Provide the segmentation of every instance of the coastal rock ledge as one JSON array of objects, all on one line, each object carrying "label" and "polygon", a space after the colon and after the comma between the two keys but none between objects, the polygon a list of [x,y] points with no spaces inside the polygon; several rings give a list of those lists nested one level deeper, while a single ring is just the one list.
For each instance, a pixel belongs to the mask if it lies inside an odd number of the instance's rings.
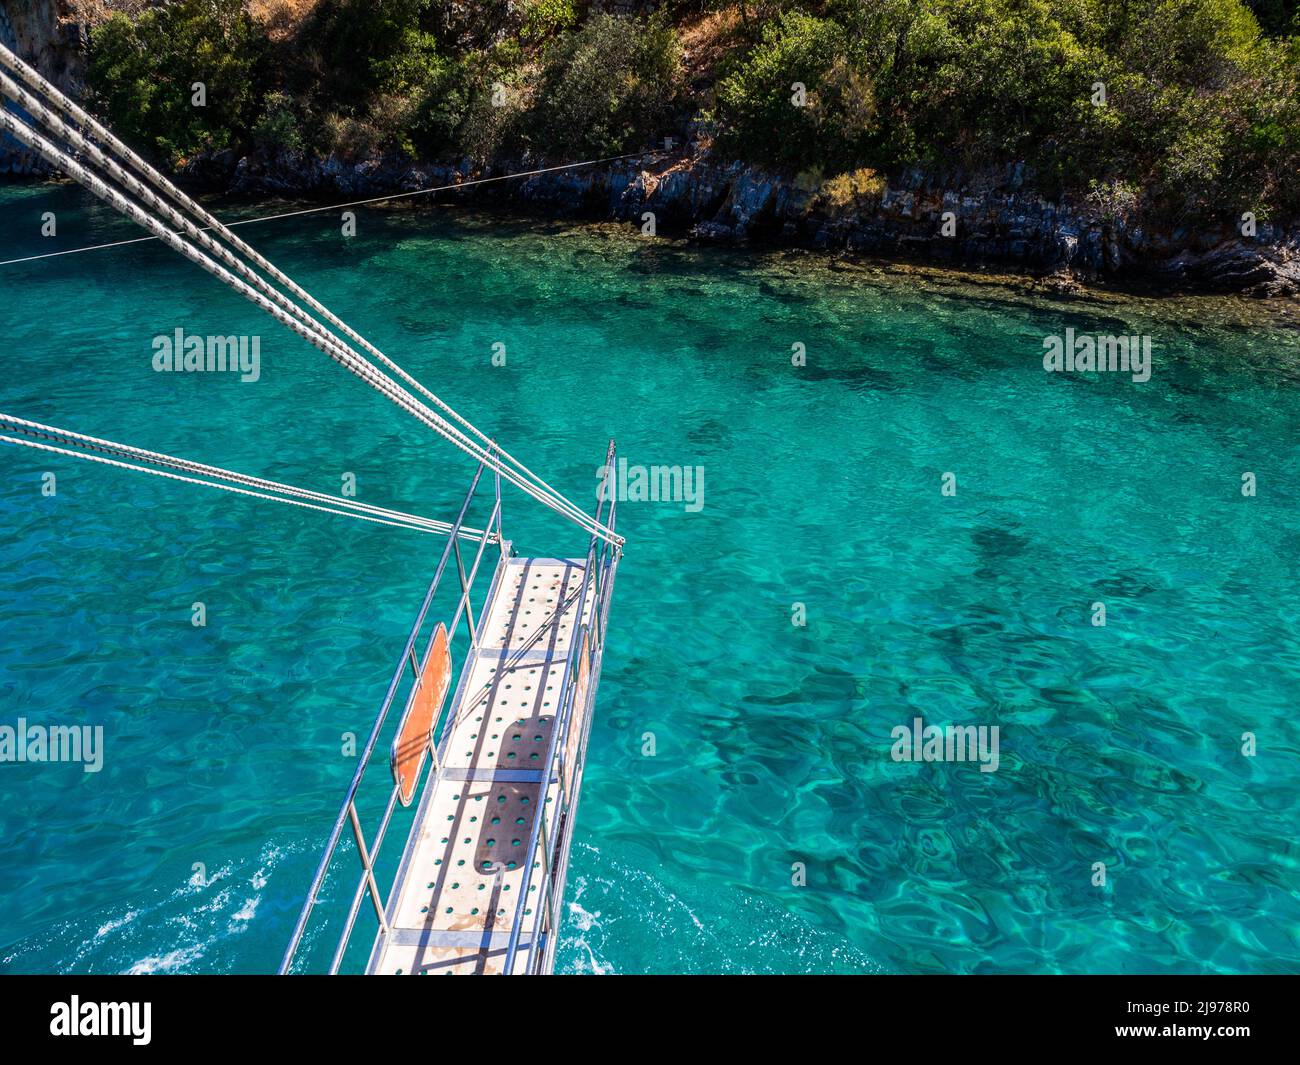
[{"label": "coastal rock ledge", "polygon": [[[1063,287],[1075,282],[1145,282],[1167,287],[1233,292],[1263,297],[1300,296],[1300,228],[1261,223],[1246,237],[1227,219],[1220,226],[1156,231],[1084,204],[1053,203],[1023,189],[1021,167],[950,188],[919,169],[879,183],[864,194],[828,195],[825,185],[699,155],[677,154],[564,171],[438,193],[443,201],[523,204],[556,215],[629,222],[641,228],[652,214],[657,232],[710,242],[767,244],[959,265],[1011,267],[1038,274]],[[376,158],[357,163],[283,155],[273,158],[221,156],[197,159],[183,176],[199,186],[247,197],[365,197],[465,182],[545,167],[547,162],[526,158],[475,171],[469,164],[416,166]]]}]

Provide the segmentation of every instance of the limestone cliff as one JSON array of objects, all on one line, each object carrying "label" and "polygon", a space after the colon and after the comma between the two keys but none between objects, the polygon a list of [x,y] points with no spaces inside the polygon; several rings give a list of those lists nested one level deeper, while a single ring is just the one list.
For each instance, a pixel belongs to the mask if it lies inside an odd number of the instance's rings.
[{"label": "limestone cliff", "polygon": [[[115,9],[133,10],[144,5],[140,0],[0,0],[0,41],[34,66],[63,90],[79,97],[82,91],[89,29]],[[0,137],[0,174],[37,174],[46,172],[45,164],[7,137]]]}]

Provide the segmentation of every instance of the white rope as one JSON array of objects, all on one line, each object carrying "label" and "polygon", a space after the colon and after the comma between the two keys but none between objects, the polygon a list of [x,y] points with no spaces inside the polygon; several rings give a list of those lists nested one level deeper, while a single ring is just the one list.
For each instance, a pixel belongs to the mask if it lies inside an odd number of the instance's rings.
[{"label": "white rope", "polygon": [[[298,286],[222,226],[196,203],[187,197],[151,168],[106,130],[60,93],[37,73],[9,53],[7,62],[4,48],[0,47],[0,62],[10,67],[26,81],[35,85],[50,94],[56,105],[101,133],[107,141],[117,147],[122,154],[150,176],[164,191],[191,209],[202,219],[224,232],[235,246],[247,252],[251,258],[293,291],[297,292],[332,321],[338,324],[348,335],[358,339],[363,346],[375,353],[382,361],[415,387],[428,396],[437,404],[473,431],[481,440],[491,445],[491,441],[447,405],[440,400],[413,378],[343,323]],[[418,413],[404,401],[393,397],[395,393],[405,394],[394,385],[391,389],[381,388],[374,383],[374,378],[358,372],[356,364],[339,357],[337,353],[329,350],[309,337],[303,336],[310,342],[365,379],[395,402],[424,421],[445,437],[472,456],[485,462],[527,493],[545,503],[558,513],[569,518],[593,533],[605,539],[611,539],[606,530],[587,514],[508,454],[496,449],[504,459],[513,463],[520,473],[514,475],[509,469],[501,467],[499,463],[492,460],[491,456],[483,454],[480,449],[451,426],[444,422],[421,404],[417,404],[423,411]],[[342,341],[335,337],[289,301],[285,301],[281,297],[275,301],[282,304],[288,303],[294,316],[309,323],[312,328],[330,339],[341,348],[346,348]],[[25,98],[20,100],[23,105],[34,110],[38,117],[51,118],[47,110],[27,94],[22,94]],[[154,229],[114,199],[109,197],[109,202],[132,218],[152,231]],[[48,158],[40,143],[33,144],[16,131],[11,125],[9,129],[30,147],[34,147]],[[156,198],[146,193],[146,202],[152,206],[156,205],[165,208]],[[364,363],[364,359],[354,351],[347,349],[348,354]],[[211,272],[215,272],[199,259],[186,255]],[[394,384],[377,371],[373,372],[389,385]],[[230,284],[231,280],[219,273],[215,275]],[[536,484],[524,483],[523,477],[531,478]],[[161,239],[175,247],[164,235],[158,234]],[[67,132],[67,127],[61,123],[57,124],[63,128],[58,132]],[[248,295],[242,288],[233,285],[243,294]],[[97,153],[100,161],[104,159],[102,153]],[[613,537],[615,541],[621,543],[621,538]],[[190,236],[195,232],[190,226]],[[374,370],[367,362],[366,368]],[[53,151],[58,152],[57,148],[50,147]],[[279,320],[284,321],[277,315],[273,315]],[[436,422],[429,422],[431,416]],[[302,335],[301,330],[294,329]],[[407,401],[412,398],[406,395]],[[122,173],[118,167],[118,175]],[[76,176],[75,172],[68,170]],[[173,211],[171,217],[175,217]]]},{"label": "white rope", "polygon": [[[405,400],[394,398],[397,387],[342,340],[271,286],[223,247],[214,242],[109,159],[93,145],[52,115],[37,101],[0,74],[0,87],[50,126],[53,131],[66,137],[76,146],[82,148],[149,206],[163,213],[166,218],[228,264],[279,307],[296,318],[324,342],[315,344],[356,373],[356,367],[365,366],[371,373],[363,376],[373,384],[376,378],[391,387],[380,389],[395,402],[414,413]],[[451,426],[437,419],[445,431],[441,434],[483,462],[484,456],[475,445]],[[584,524],[581,511],[548,487],[545,491],[553,497],[549,503],[553,509]],[[423,414],[438,418],[424,407]],[[519,477],[507,477],[514,483],[519,484]],[[538,493],[520,485],[536,497]],[[338,357],[342,351],[351,359]]]},{"label": "white rope", "polygon": [[[87,451],[99,451],[103,453],[202,476],[219,479],[261,490],[278,493],[318,502],[383,519],[390,519],[426,531],[448,535],[453,527],[450,523],[293,486],[173,456],[147,450],[0,413],[0,432],[17,433]],[[483,536],[480,530],[462,528],[462,535],[476,540]]]},{"label": "white rope", "polygon": [[0,435],[0,443],[15,445],[82,459],[132,471],[147,473],[177,481],[214,488],[242,495],[284,503],[316,511],[331,513],[384,525],[428,533],[441,531],[419,524],[412,524],[384,519],[350,510],[332,508],[298,500],[279,497],[230,485],[193,478],[86,453],[57,447],[39,442]]},{"label": "white rope", "polygon": [[268,283],[229,251],[162,200],[93,144],[47,109],[42,102],[28,93],[0,71],[0,92],[14,100],[27,110],[49,130],[84,152],[148,207],[153,209],[233,270],[284,311],[291,314],[316,334],[362,361],[363,357],[299,306]]},{"label": "white rope", "polygon": [[563,498],[555,498],[523,480],[521,475],[495,461],[492,456],[418,401],[362,357],[323,331],[324,327],[312,327],[284,311],[204,253],[167,228],[9,112],[0,110],[0,126],[54,165],[78,180],[94,193],[200,267],[209,272],[336,361],[466,453],[495,470],[509,482],[602,539],[620,545],[623,539]]},{"label": "white rope", "polygon": [[[224,247],[216,242],[106,155],[94,144],[69,127],[33,97],[0,71],[0,92],[17,102],[39,120],[43,126],[85,153],[108,172],[117,182],[210,253],[214,255],[278,306],[324,337],[344,348],[349,346],[277,290]],[[359,353],[351,351],[358,359]]]},{"label": "white rope", "polygon": [[[206,228],[214,230],[260,268],[354,341],[359,344],[410,385],[494,450],[501,460],[512,465],[506,468],[489,457],[481,459],[512,483],[559,513],[605,540],[621,546],[623,540],[564,496],[512,455],[502,449],[467,420],[319,302],[232,232],[191,198],[186,195],[26,63],[0,45],[0,64],[10,69],[25,83],[45,95],[56,108],[93,132],[121,157],[166,194],[206,224]],[[442,435],[473,456],[478,449],[470,441],[441,419],[442,429],[423,419]],[[377,197],[370,201],[354,201],[361,203],[421,194],[421,191],[386,197]],[[28,101],[49,118],[49,113],[28,95],[24,93]],[[560,166],[536,171],[540,173],[567,168]],[[295,317],[310,318],[304,312],[298,311]],[[188,227],[189,236],[194,237],[197,232]],[[596,161],[573,165],[593,165]],[[475,184],[498,179],[482,179]],[[459,436],[460,440],[455,439],[447,430]],[[104,158],[102,153],[97,153],[101,162]],[[159,202],[150,196],[154,205]],[[314,323],[323,332],[324,327]],[[506,472],[512,468],[518,473]]]}]

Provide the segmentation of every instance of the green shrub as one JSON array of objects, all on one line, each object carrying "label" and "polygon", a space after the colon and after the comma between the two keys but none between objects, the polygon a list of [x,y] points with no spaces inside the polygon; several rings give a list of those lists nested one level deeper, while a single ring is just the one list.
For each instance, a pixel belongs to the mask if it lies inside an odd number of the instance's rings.
[{"label": "green shrub", "polygon": [[[1300,164],[1300,39],[1262,39],[1255,18],[1238,0],[890,0],[833,0],[818,7],[822,16],[790,12],[763,25],[756,42],[734,57],[718,85],[714,121],[720,149],[738,158],[802,170],[847,171],[864,165],[889,171],[920,162],[935,171],[966,176],[1025,160],[1033,187],[1046,194],[1083,193],[1095,186],[1141,189],[1140,203],[1165,217],[1222,217],[1251,208],[1262,218],[1266,203],[1297,210]],[[807,107],[791,106],[792,81],[807,85]],[[1092,99],[1098,82],[1104,86],[1104,106]]]},{"label": "green shrub", "polygon": [[535,41],[553,35],[574,25],[578,17],[574,0],[531,0],[524,9],[520,34],[522,40]]},{"label": "green shrub", "polygon": [[529,112],[535,91],[528,68],[522,64],[518,43],[508,41],[489,52],[468,57],[463,64],[466,106],[456,137],[458,151],[477,165],[482,166],[503,155],[517,154],[525,147]]},{"label": "green shrub", "polygon": [[675,32],[661,17],[643,20],[594,14],[579,28],[561,35],[548,51],[530,127],[536,143],[548,152],[576,155],[607,155],[634,148],[657,136],[672,116],[680,88],[681,60]]},{"label": "green shrub", "polygon": [[443,54],[434,35],[410,30],[403,50],[384,64],[381,83],[386,92],[409,99],[411,108],[408,130],[412,153],[432,158],[454,152],[467,154],[483,163],[503,147],[514,131],[519,111],[517,93],[503,90],[504,102],[500,107],[493,100],[496,88],[515,78],[509,60],[517,60],[517,46],[467,53],[455,58]]},{"label": "green shrub", "polygon": [[411,33],[421,30],[421,18],[430,6],[430,0],[322,0],[304,27],[299,40],[292,47],[304,57],[295,67],[299,91],[325,93],[336,103],[349,108],[371,91],[384,91],[379,87],[392,72],[391,67],[411,46]]},{"label": "green shrub", "polygon": [[[145,11],[133,21],[118,13],[92,31],[87,78],[92,104],[127,141],[173,165],[201,151],[225,149],[246,136],[259,107],[265,46],[238,0],[182,0],[174,4]],[[206,106],[194,106],[194,83],[203,83]]]},{"label": "green shrub", "polygon": [[1108,82],[1109,122],[1091,164],[1091,172],[1117,176],[1143,185],[1152,210],[1163,218],[1228,218],[1250,209],[1262,220],[1274,206],[1294,214],[1300,206],[1296,174],[1300,167],[1300,104],[1297,81],[1300,72],[1300,42],[1262,39],[1252,16],[1237,0],[1157,0],[1138,9],[1112,27],[1122,72]]},{"label": "green shrub", "polygon": [[267,153],[291,152],[298,153],[304,149],[305,145],[292,99],[285,93],[278,91],[267,94],[262,115],[252,129],[252,138],[257,147]]},{"label": "green shrub", "polygon": [[[815,165],[843,169],[855,162],[875,117],[874,88],[850,52],[848,35],[838,22],[790,12],[764,28],[760,40],[718,84],[715,118],[719,125],[721,149],[739,157],[802,169]],[[795,105],[796,83],[803,86],[802,104]]]},{"label": "green shrub", "polygon": [[1090,99],[1093,83],[1105,80],[1110,67],[1104,50],[1080,38],[1081,24],[1070,19],[1071,5],[1034,0],[1006,4],[999,0],[943,0],[927,33],[907,42],[907,68],[902,78],[907,107],[900,117],[915,128],[920,159],[931,164],[952,163],[968,170],[1008,160],[1029,159],[1050,185],[1063,180],[1078,167],[1077,149],[1094,149],[1087,134],[1095,117]]}]

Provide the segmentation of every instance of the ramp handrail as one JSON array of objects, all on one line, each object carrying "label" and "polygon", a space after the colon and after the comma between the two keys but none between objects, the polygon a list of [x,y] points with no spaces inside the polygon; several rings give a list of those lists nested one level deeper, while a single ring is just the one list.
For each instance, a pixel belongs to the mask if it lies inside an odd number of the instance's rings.
[{"label": "ramp handrail", "polygon": [[[386,899],[382,896],[374,875],[375,862],[393,816],[401,787],[395,781],[371,845],[367,846],[356,805],[357,793],[407,668],[413,671],[414,679],[402,717],[409,714],[433,649],[434,633],[429,635],[423,652],[417,662],[416,646],[449,561],[454,557],[462,590],[454,615],[447,627],[448,640],[453,639],[463,619],[467,623],[471,639],[475,639],[476,622],[469,596],[488,542],[499,544],[503,559],[510,548],[502,535],[501,474],[494,470],[494,505],[487,521],[478,535],[464,528],[464,521],[487,464],[480,462],[466,494],[370,732],[329,837],[278,972],[283,975],[289,972],[308,926],[346,824],[350,822],[362,868],[343,929],[331,960],[329,972],[336,975],[348,946],[363,899],[369,893],[383,934],[387,932]],[[428,755],[432,773],[437,771],[438,726],[445,715],[442,707],[432,725]],[[478,539],[478,548],[467,574],[461,550],[461,538]]]},{"label": "ramp handrail", "polygon": [[[558,924],[555,908],[562,896],[569,854],[568,842],[572,828],[592,715],[592,707],[602,662],[605,629],[620,550],[615,543],[591,536],[579,603],[580,624],[575,626],[564,683],[546,757],[540,808],[531,830],[524,858],[524,877],[509,936],[503,973],[514,974],[534,867],[539,865],[542,878],[533,933],[528,940],[524,974],[547,972],[553,962]],[[608,501],[608,517],[604,527],[614,533],[617,501],[611,487],[616,451],[614,441],[610,441],[595,516],[600,523]],[[547,828],[549,806],[544,797],[552,779],[559,780],[558,801]],[[568,743],[576,713],[581,734],[575,746]],[[589,587],[593,593],[590,615],[583,619]],[[565,764],[571,751],[575,765]]]}]

